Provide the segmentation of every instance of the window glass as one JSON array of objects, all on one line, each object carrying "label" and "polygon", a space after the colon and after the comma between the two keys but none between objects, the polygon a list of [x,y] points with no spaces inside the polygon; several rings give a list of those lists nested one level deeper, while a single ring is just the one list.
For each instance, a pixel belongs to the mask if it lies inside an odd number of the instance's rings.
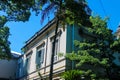
[{"label": "window glass", "polygon": [[[55,43],[55,47],[54,54],[54,62],[58,60],[59,47],[59,43],[58,38]],[[51,50],[53,47],[53,41],[52,43],[52,47]],[[51,52],[52,54],[52,49]]]},{"label": "window glass", "polygon": [[32,51],[26,55],[25,66],[25,74],[28,74],[30,69],[30,65],[31,59]]},{"label": "window glass", "polygon": [[36,68],[41,68],[41,66],[44,61],[44,44],[43,44],[37,48],[36,53]]},{"label": "window glass", "polygon": [[30,61],[31,57],[27,57],[26,60],[26,73],[29,73],[30,63]]}]

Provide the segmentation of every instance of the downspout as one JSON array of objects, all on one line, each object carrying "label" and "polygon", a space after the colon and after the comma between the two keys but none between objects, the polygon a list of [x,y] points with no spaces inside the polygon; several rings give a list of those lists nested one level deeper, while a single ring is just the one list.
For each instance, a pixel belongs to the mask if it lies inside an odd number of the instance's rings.
[{"label": "downspout", "polygon": [[[73,23],[72,30],[72,52],[74,52],[74,25]],[[72,69],[74,69],[74,61],[72,59]]]}]

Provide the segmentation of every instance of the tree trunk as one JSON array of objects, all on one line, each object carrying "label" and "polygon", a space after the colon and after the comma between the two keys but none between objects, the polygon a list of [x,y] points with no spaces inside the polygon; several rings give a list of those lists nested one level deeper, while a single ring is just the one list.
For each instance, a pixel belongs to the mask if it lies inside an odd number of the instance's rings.
[{"label": "tree trunk", "polygon": [[59,18],[59,13],[61,13],[62,0],[60,0],[59,3],[59,9],[56,16],[56,23],[55,34],[53,44],[52,51],[51,60],[50,71],[49,80],[52,80],[53,76],[53,68],[54,58],[55,48],[55,44],[57,36],[58,27],[60,19]]},{"label": "tree trunk", "polygon": [[55,34],[53,44],[52,51],[51,60],[50,71],[49,80],[52,80],[53,74],[53,69],[54,57],[55,49],[55,45],[57,34],[59,22],[59,17],[56,18],[56,23]]}]

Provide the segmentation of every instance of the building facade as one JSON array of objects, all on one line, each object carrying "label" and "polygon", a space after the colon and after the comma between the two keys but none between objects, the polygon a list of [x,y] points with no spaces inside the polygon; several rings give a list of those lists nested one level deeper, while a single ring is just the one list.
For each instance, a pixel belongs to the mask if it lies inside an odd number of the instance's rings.
[{"label": "building facade", "polygon": [[[118,65],[120,66],[120,55],[117,51],[114,55],[115,59],[114,62]],[[116,31],[115,35],[118,40],[120,37],[120,25],[119,25]]]},{"label": "building facade", "polygon": [[[55,33],[55,30],[56,24],[54,19],[51,21],[39,31],[35,34],[27,41],[25,46],[23,48],[24,52],[25,52],[23,56],[18,60],[18,74],[17,79],[22,80],[39,80],[40,78],[45,79],[49,79],[50,67],[51,58],[53,42],[54,37]],[[57,33],[57,37],[55,45],[56,46],[55,49],[54,59],[53,72],[53,80],[58,80],[62,79],[60,77],[61,73],[65,72],[67,69],[71,69],[72,65],[71,62],[65,59],[65,55],[71,53],[74,49],[74,40],[78,40],[82,39],[79,35],[79,29],[78,27],[74,27],[74,25],[70,26],[69,25],[65,25],[65,29],[61,26],[63,25],[59,25],[58,31]],[[59,55],[62,54],[62,56]]]},{"label": "building facade", "polygon": [[120,24],[117,29],[116,34],[117,39],[120,38]]},{"label": "building facade", "polygon": [[[18,60],[17,65],[17,70],[16,79],[21,80],[43,80],[41,79],[49,80],[50,69],[51,61],[52,49],[53,45],[53,41],[55,34],[55,28],[56,26],[55,19],[51,20],[53,21],[47,22],[49,23],[42,28],[42,29],[37,32],[27,41],[25,45],[22,49],[23,49],[24,53]],[[53,68],[53,80],[62,80],[60,76],[61,76],[61,74],[67,70],[74,68],[74,64],[70,61],[65,58],[65,55],[71,53],[73,50],[74,52],[74,40],[78,40],[80,41],[84,39],[85,38],[91,39],[91,36],[93,35],[86,33],[88,32],[75,25],[65,25],[64,29],[62,25],[59,25],[58,29],[56,42],[55,45],[54,61]],[[114,56],[117,58],[114,61],[115,63],[119,65],[120,64],[118,60],[119,60],[118,57],[120,56],[116,55],[117,53]],[[120,28],[118,28],[117,33],[117,38],[119,38],[120,32]]]}]

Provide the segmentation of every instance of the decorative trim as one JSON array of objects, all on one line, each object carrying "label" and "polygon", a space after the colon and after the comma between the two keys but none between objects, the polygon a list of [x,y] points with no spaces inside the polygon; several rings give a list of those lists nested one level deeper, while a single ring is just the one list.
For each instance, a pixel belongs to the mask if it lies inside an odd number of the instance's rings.
[{"label": "decorative trim", "polygon": [[[62,70],[54,72],[53,71],[53,75],[56,74],[58,74],[66,70],[64,69],[62,69]],[[48,74],[49,75],[45,75],[43,74],[49,73],[49,71],[40,75],[44,75],[43,77],[46,77],[50,75]],[[64,67],[66,66],[61,66],[61,67],[54,69],[54,71]],[[32,79],[36,77],[39,77],[39,75],[37,75],[28,79]]]},{"label": "decorative trim", "polygon": [[26,54],[26,57],[31,56],[33,52],[32,50]]},{"label": "decorative trim", "polygon": [[51,25],[55,23],[55,19],[52,20],[47,23],[49,24],[47,24],[41,29],[37,32],[27,41],[26,40],[26,45],[22,48],[24,48],[29,44],[40,35],[50,27],[51,27]]},{"label": "decorative trim", "polygon": [[[21,79],[30,75],[37,72],[38,71],[39,71],[50,66],[51,65],[48,65],[44,67],[39,69],[27,74],[28,75],[25,75],[17,79]],[[65,58],[62,59],[58,61],[54,62],[54,64],[56,64],[65,60]],[[54,69],[57,70],[59,68]],[[44,72],[47,73],[49,72]],[[63,67],[63,66],[62,65],[62,67]],[[65,67],[65,66],[64,65],[64,67]],[[58,70],[58,72],[59,72],[59,71]]]},{"label": "decorative trim", "polygon": [[45,42],[44,40],[41,44],[36,47],[36,49],[38,49],[45,46]]}]

